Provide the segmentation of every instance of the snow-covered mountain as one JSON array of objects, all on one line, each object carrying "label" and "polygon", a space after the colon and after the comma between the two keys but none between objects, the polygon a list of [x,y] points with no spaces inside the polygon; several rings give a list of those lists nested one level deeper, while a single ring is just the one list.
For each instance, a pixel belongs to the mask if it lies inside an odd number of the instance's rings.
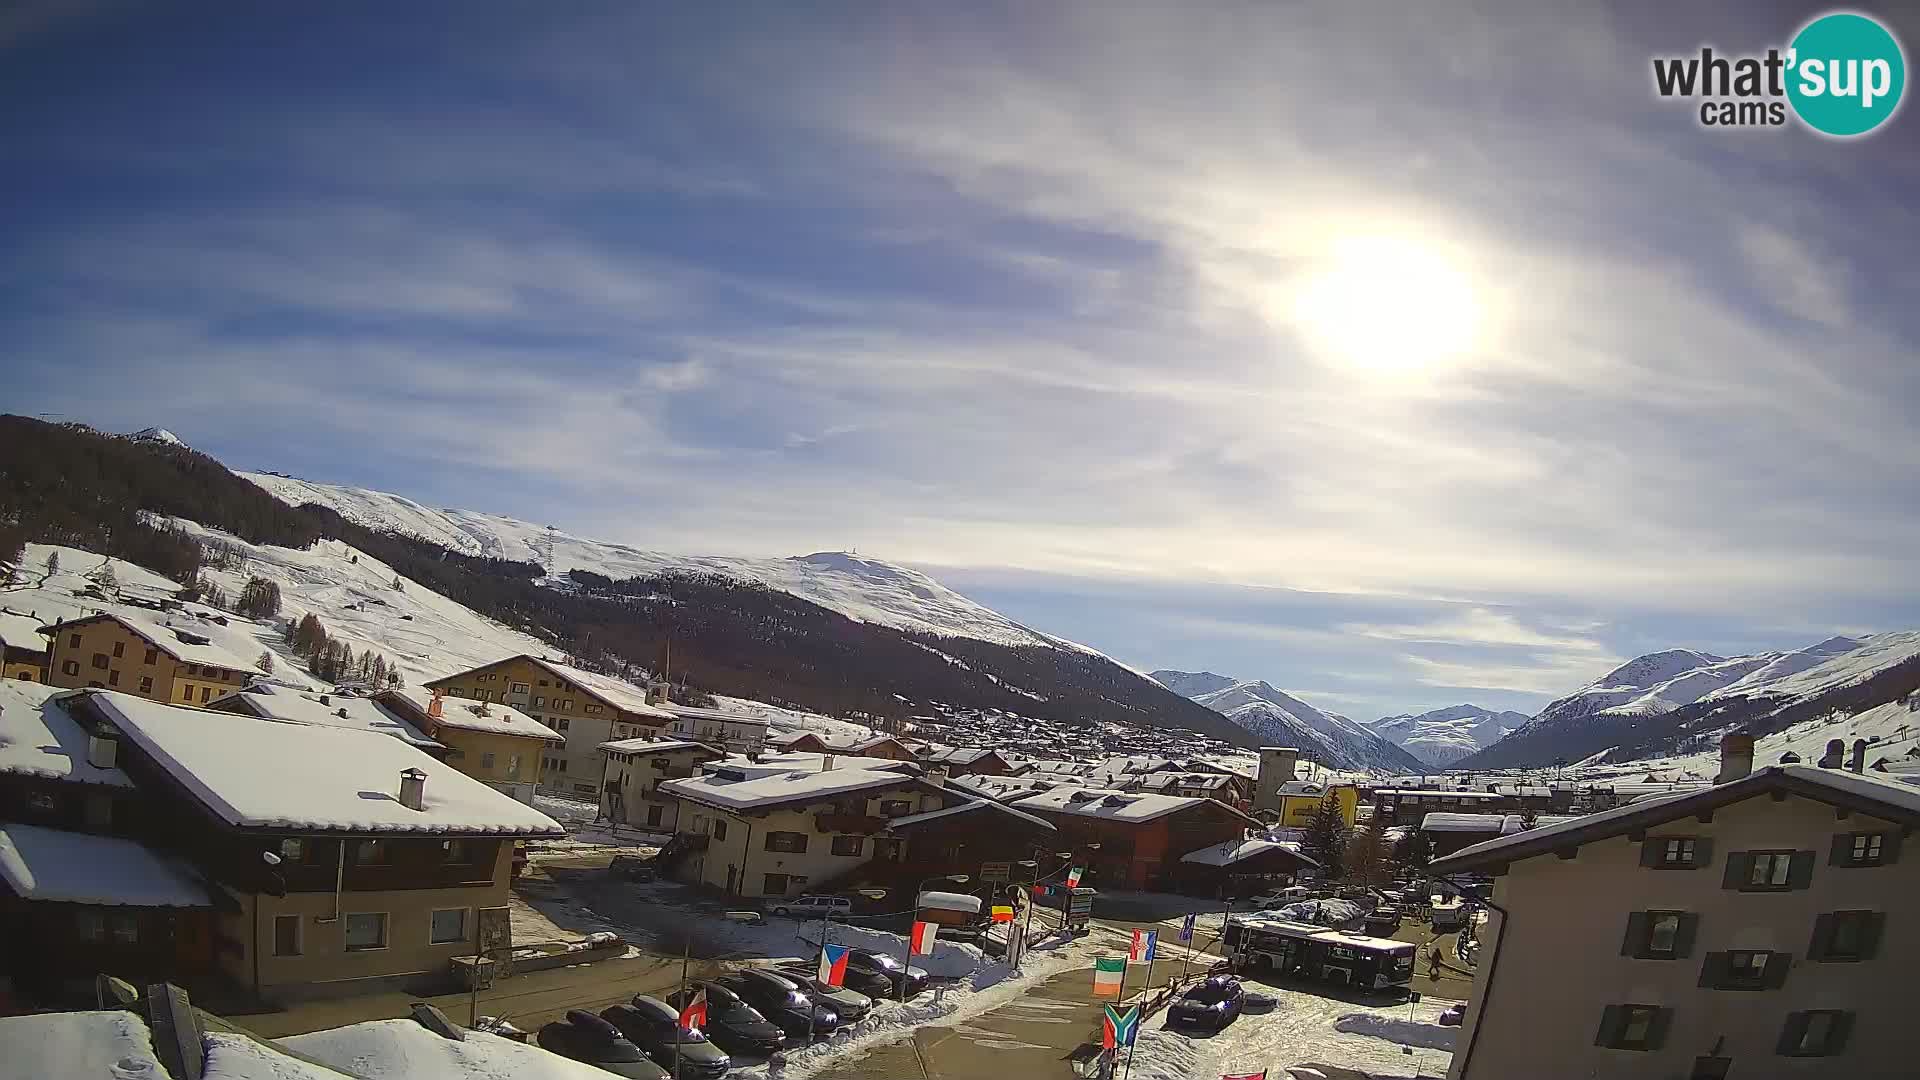
[{"label": "snow-covered mountain", "polygon": [[392,493],[310,482],[276,474],[240,472],[242,476],[289,504],[319,503],[358,525],[410,535],[464,554],[540,564],[555,579],[577,569],[619,580],[672,572],[716,575],[783,591],[860,621],[907,631],[980,640],[1010,646],[1036,645],[1095,651],[1028,628],[949,589],[924,573],[879,560],[836,551],[769,559],[671,554],[578,537],[560,530],[507,517],[456,509],[434,509]]},{"label": "snow-covered mountain", "polygon": [[158,443],[168,445],[186,447],[186,443],[168,429],[157,427],[150,427],[131,433],[125,437],[133,440]]},{"label": "snow-covered mountain", "polygon": [[[1674,741],[1743,723],[1770,732],[1777,718],[1794,721],[1798,712],[1826,703],[1836,708],[1881,703],[1850,701],[1848,692],[1880,680],[1881,686],[1901,681],[1901,666],[1920,661],[1920,630],[1850,637],[1835,636],[1801,649],[1731,657],[1680,648],[1640,656],[1546,707],[1536,717],[1501,740],[1460,763],[1462,767],[1497,768],[1579,760],[1614,747],[1625,753],[1668,752]],[[1879,693],[1906,693],[1909,687]]]},{"label": "snow-covered mountain", "polygon": [[1156,681],[1225,716],[1256,736],[1263,745],[1298,746],[1303,756],[1329,768],[1399,772],[1420,771],[1421,763],[1397,746],[1344,715],[1325,712],[1262,681],[1242,682],[1208,672],[1195,673],[1166,669],[1150,673]]},{"label": "snow-covered mountain", "polygon": [[1397,714],[1362,723],[1376,734],[1400,747],[1425,764],[1443,768],[1496,742],[1531,719],[1526,714],[1510,711],[1496,711],[1470,704],[1461,704],[1417,714]]}]

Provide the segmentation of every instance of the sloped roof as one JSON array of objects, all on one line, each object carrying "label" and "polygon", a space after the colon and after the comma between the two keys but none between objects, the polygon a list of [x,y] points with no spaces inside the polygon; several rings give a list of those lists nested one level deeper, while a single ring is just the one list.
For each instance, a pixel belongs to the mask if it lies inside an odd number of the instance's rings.
[{"label": "sloped roof", "polygon": [[253,690],[229,693],[209,703],[210,707],[231,704],[256,717],[386,734],[416,747],[440,749],[444,747],[372,699],[295,690],[284,687],[264,685]]},{"label": "sloped roof", "polygon": [[907,774],[861,769],[836,768],[829,770],[784,772],[756,775],[736,780],[722,774],[709,772],[698,776],[664,781],[658,785],[658,790],[696,802],[727,809],[756,809],[790,802],[822,799],[853,792],[918,783],[917,778]]},{"label": "sloped roof", "polygon": [[162,907],[211,907],[208,891],[184,863],[153,851],[130,839],[81,833],[16,823],[0,825],[0,876],[15,895],[25,900],[107,906]]},{"label": "sloped roof", "polygon": [[638,755],[696,748],[709,751],[718,756],[723,756],[725,752],[719,748],[695,741],[679,739],[660,739],[639,737],[620,740],[612,740],[599,744],[598,749],[619,753]]},{"label": "sloped roof", "polygon": [[1228,841],[1187,853],[1181,857],[1181,862],[1219,866],[1231,865],[1273,851],[1284,851],[1293,856],[1306,866],[1319,867],[1316,861],[1304,855],[1302,845],[1293,841],[1279,841],[1262,838],[1247,838],[1239,840]]},{"label": "sloped roof", "polygon": [[1025,823],[1051,831],[1055,831],[1055,826],[1046,820],[995,800],[964,792],[955,792],[961,796],[963,801],[951,806],[892,819],[892,825],[897,828],[904,828],[961,814],[979,811],[1009,815]]},{"label": "sloped roof", "polygon": [[88,762],[89,735],[61,706],[62,699],[78,693],[43,684],[0,679],[0,772],[26,775],[67,782],[129,788],[135,786],[120,768],[98,769]]},{"label": "sloped roof", "polygon": [[1508,815],[1498,814],[1483,814],[1430,812],[1423,816],[1420,829],[1429,832],[1484,832],[1496,834],[1501,833]]},{"label": "sloped roof", "polygon": [[603,704],[635,715],[671,721],[674,714],[658,706],[647,702],[645,690],[617,678],[587,671],[532,654],[518,654],[427,681],[426,686],[431,687],[517,659],[527,661],[543,668],[556,677],[577,687],[581,692]]},{"label": "sloped roof", "polygon": [[39,632],[44,621],[11,611],[0,611],[0,642],[7,646],[31,651],[44,652],[48,646],[48,639]]},{"label": "sloped roof", "polygon": [[429,715],[433,693],[418,687],[404,687],[380,692],[375,699],[408,710],[424,724],[481,732],[537,738],[553,742],[565,742],[565,736],[511,706],[497,702],[483,702],[443,696],[441,716],[435,719]]},{"label": "sloped roof", "polygon": [[157,649],[179,661],[237,671],[245,675],[256,675],[252,659],[244,658],[219,645],[194,641],[190,637],[206,638],[207,634],[184,619],[177,625],[154,620],[143,615],[121,612],[89,615],[59,623],[58,628],[102,620],[116,621]]},{"label": "sloped roof", "polygon": [[1209,808],[1241,818],[1250,824],[1257,824],[1253,819],[1213,799],[1121,792],[1108,789],[1073,787],[1060,787],[1010,801],[1012,805],[1023,810],[1070,814],[1085,817],[1140,823],[1195,808]]}]

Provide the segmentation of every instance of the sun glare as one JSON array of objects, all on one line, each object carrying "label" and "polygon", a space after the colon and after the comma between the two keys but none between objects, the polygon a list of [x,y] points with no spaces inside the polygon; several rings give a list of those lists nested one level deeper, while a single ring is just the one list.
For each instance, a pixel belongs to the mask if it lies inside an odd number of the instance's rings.
[{"label": "sun glare", "polygon": [[1456,264],[1426,244],[1395,236],[1354,237],[1336,246],[1324,263],[1296,292],[1292,309],[1294,324],[1320,353],[1359,369],[1379,373],[1410,373],[1450,361],[1473,345],[1482,317],[1474,284]]}]

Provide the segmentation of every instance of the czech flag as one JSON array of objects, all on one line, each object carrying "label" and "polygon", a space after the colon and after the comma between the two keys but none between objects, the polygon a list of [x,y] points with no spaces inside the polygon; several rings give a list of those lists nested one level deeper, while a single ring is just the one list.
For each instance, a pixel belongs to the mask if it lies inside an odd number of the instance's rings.
[{"label": "czech flag", "polygon": [[1012,906],[1002,905],[995,905],[991,910],[992,922],[1011,922],[1015,916]]},{"label": "czech flag", "polygon": [[921,955],[928,955],[933,952],[939,926],[934,922],[918,921],[913,925],[911,941],[911,953]]},{"label": "czech flag", "polygon": [[681,1027],[689,1029],[703,1029],[707,1022],[707,999],[704,989],[700,989],[696,993],[681,1011],[678,1018]]},{"label": "czech flag", "polygon": [[1103,1009],[1103,1045],[1106,1049],[1132,1045],[1137,1034],[1140,1022],[1140,1011],[1138,1006],[1130,1007],[1123,1012],[1110,1005],[1105,1005]]},{"label": "czech flag", "polygon": [[1096,959],[1094,978],[1094,993],[1098,996],[1118,996],[1125,980],[1126,960],[1120,957]]},{"label": "czech flag", "polygon": [[1079,867],[1074,867],[1069,870],[1064,883],[1068,889],[1077,888],[1083,874],[1083,868]]},{"label": "czech flag", "polygon": [[1154,959],[1157,942],[1157,931],[1150,931],[1135,929],[1133,933],[1129,962],[1149,962]]},{"label": "czech flag", "polygon": [[818,981],[830,986],[843,986],[851,947],[834,945],[823,945],[817,975]]}]

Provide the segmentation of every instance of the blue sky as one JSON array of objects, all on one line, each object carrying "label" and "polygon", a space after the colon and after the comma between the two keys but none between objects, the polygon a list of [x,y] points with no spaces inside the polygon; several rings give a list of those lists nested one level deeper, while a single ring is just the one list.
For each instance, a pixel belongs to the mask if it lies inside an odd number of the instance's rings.
[{"label": "blue sky", "polygon": [[1920,626],[1916,512],[1920,145],[1910,108],[1873,138],[1838,144],[1794,128],[1712,133],[1650,90],[1650,56],[1777,45],[1820,6],[1691,4],[1676,12],[1568,4],[859,5],[484,5],[14,4],[0,15],[0,322],[9,409],[127,429],[161,423],[230,464],[382,489],[668,550],[775,555],[845,547],[923,567],[985,603],[1143,667],[1180,666],[1265,678],[1333,709],[1364,716],[1464,701],[1530,710],[1636,653],[1679,644],[1725,652],[1807,644],[1833,632]]}]

